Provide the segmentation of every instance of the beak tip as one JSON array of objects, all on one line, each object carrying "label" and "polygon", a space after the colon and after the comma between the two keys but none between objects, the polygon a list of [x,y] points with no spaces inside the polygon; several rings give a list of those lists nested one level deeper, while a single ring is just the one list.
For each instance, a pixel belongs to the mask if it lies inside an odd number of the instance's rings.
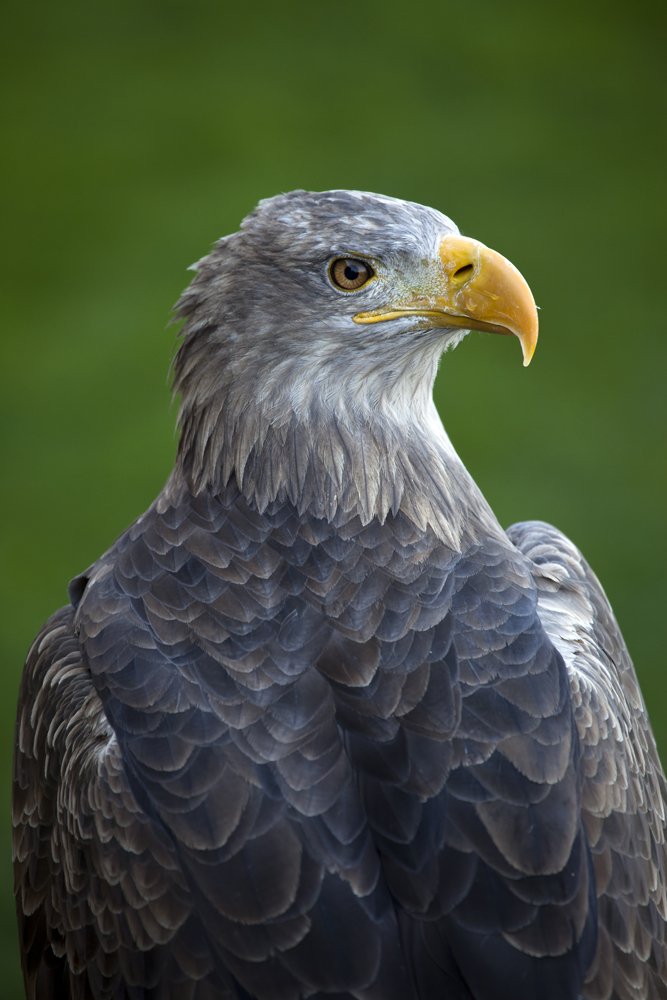
[{"label": "beak tip", "polygon": [[520,342],[523,356],[523,366],[528,367],[534,355],[538,340],[538,323],[537,314],[531,295],[532,310],[526,310],[530,314],[532,311],[532,318],[529,314],[528,321],[521,327],[515,331]]},{"label": "beak tip", "polygon": [[523,355],[523,366],[528,367],[534,355],[537,342],[537,335],[529,338],[522,336],[519,337]]}]

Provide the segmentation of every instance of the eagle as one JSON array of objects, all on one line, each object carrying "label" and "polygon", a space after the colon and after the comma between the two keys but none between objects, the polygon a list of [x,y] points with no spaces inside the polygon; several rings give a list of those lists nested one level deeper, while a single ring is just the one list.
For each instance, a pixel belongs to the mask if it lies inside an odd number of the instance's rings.
[{"label": "eagle", "polygon": [[440,357],[473,330],[517,336],[527,365],[537,341],[537,312],[529,286],[514,266],[431,208],[367,192],[287,193],[265,201],[194,267],[195,277],[175,307],[183,338],[172,362],[180,430],[174,469],[156,500],[69,589],[69,604],[49,618],[28,653],[19,695],[13,787],[15,889],[26,992],[30,1000],[636,1000],[667,998],[665,780],[635,671],[600,583],[574,544],[547,523],[534,520],[503,529],[457,455],[437,414],[431,391]]}]

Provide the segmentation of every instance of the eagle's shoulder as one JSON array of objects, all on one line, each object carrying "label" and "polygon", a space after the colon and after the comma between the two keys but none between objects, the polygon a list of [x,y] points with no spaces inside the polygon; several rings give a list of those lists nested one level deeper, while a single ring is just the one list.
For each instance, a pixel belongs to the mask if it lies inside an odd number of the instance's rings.
[{"label": "eagle's shoulder", "polygon": [[620,978],[632,982],[639,995],[667,995],[667,951],[663,940],[667,914],[665,824],[666,782],[636,674],[617,622],[601,584],[577,547],[557,529],[543,522],[533,521],[513,525],[506,534],[530,561],[538,592],[538,612],[545,630],[567,664],[573,706],[581,747],[582,811],[593,856],[599,900],[599,938],[597,959],[589,974],[589,995],[597,997]]},{"label": "eagle's shoulder", "polygon": [[146,815],[129,786],[119,746],[94,685],[74,627],[72,607],[58,610],[40,630],[28,654],[19,694],[13,780],[13,847],[18,924],[26,991],[29,1000],[45,997],[78,995],[105,996],[124,975],[147,985],[161,975],[181,985],[193,978],[202,982],[194,996],[210,996],[210,988],[222,987],[205,944],[198,916],[193,911],[179,858],[167,833]]}]

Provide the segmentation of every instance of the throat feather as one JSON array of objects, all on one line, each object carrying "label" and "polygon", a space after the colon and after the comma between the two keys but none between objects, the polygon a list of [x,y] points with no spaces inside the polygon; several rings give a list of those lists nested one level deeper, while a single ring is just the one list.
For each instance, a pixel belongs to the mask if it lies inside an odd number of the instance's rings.
[{"label": "throat feather", "polygon": [[392,415],[315,407],[301,417],[260,404],[235,415],[223,404],[218,410],[189,408],[182,415],[182,430],[172,488],[184,480],[193,494],[207,488],[223,489],[233,476],[246,499],[262,512],[275,500],[291,502],[301,514],[307,511],[330,522],[339,514],[357,514],[364,524],[404,512],[420,530],[432,529],[450,548],[459,550],[483,536],[501,531],[497,521],[451,445],[432,402],[426,412],[400,427]]}]

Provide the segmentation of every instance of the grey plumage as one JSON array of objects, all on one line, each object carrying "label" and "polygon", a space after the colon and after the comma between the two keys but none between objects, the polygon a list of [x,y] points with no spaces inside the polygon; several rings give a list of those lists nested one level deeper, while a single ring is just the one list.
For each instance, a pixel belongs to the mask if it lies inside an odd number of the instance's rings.
[{"label": "grey plumage", "polygon": [[[456,227],[432,209],[356,192],[294,193],[262,203],[240,231],[216,245],[177,306],[185,337],[174,362],[182,428],[175,470],[156,501],[70,589],[71,603],[47,622],[28,655],[19,701],[14,791],[16,892],[28,997],[298,999],[306,996],[382,1000],[665,997],[665,783],[636,677],[604,592],[579,553],[557,530],[535,521],[503,531],[453,450],[436,415],[430,392],[439,356],[465,333],[410,315],[367,326],[352,318],[435,282],[439,241]],[[353,255],[372,261],[378,279],[351,296],[332,289],[327,270],[333,258]]]}]

